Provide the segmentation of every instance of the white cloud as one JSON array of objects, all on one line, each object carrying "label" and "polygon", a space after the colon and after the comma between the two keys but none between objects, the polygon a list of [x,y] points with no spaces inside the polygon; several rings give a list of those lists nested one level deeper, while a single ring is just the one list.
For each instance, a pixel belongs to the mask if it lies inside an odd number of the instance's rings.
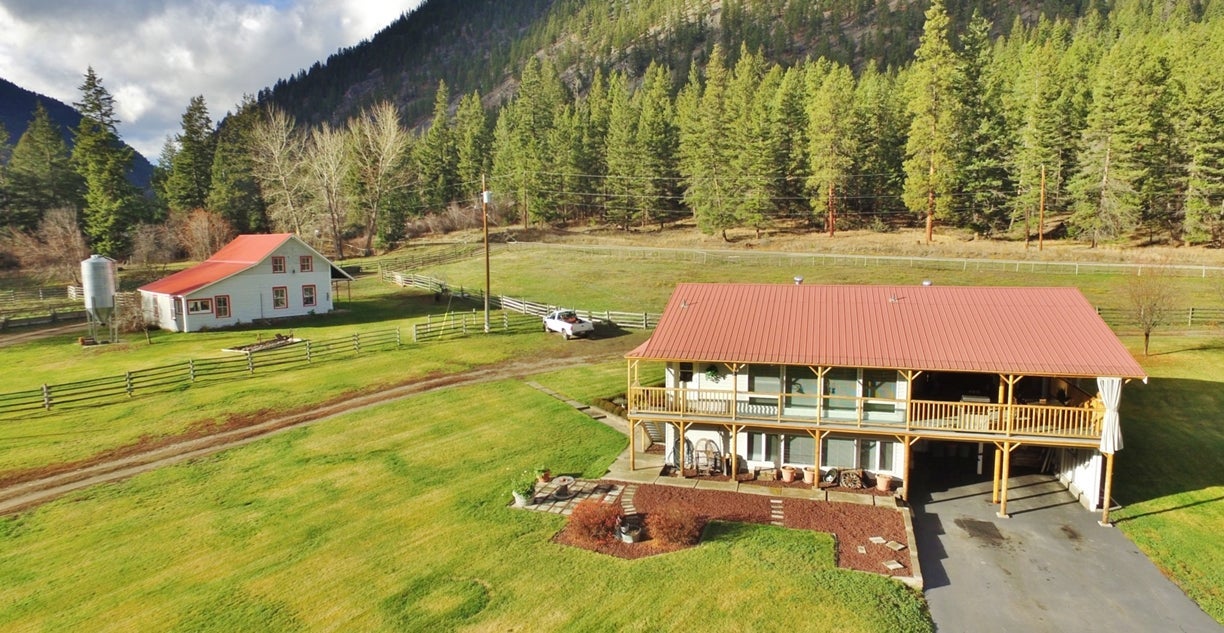
[{"label": "white cloud", "polygon": [[141,0],[101,3],[84,0],[0,0],[0,75],[22,87],[70,103],[79,99],[78,89],[86,69],[91,65],[115,98],[122,138],[151,160],[156,160],[166,136],[178,132],[182,114],[192,96],[203,95],[214,120],[233,108],[244,94],[253,94],[339,50],[369,38],[423,0]]}]

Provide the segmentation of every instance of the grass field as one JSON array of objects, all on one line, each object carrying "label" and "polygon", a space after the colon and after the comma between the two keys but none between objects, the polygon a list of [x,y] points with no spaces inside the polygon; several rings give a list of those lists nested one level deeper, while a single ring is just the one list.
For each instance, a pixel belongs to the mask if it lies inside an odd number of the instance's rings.
[{"label": "grass field", "polygon": [[713,525],[702,547],[671,555],[626,561],[553,544],[549,538],[563,525],[561,517],[507,508],[509,479],[518,471],[545,462],[555,471],[597,477],[626,443],[625,437],[523,384],[513,381],[417,397],[307,427],[194,463],[154,471],[122,483],[97,487],[0,523],[0,630],[199,631],[337,629],[370,631],[683,630],[696,622],[707,632],[773,628],[786,621],[790,630],[823,629],[832,621],[843,631],[931,631],[920,596],[890,579],[832,568],[833,542],[822,535],[763,526]]},{"label": "grass field", "polygon": [[[402,613],[407,596],[434,596],[446,623],[482,604],[463,625],[474,630],[512,629],[539,620],[546,629],[673,628],[732,603],[753,619],[808,618],[819,586],[850,582],[836,571],[817,571],[803,583],[804,601],[784,593],[775,609],[763,578],[778,572],[741,559],[739,551],[779,537],[764,529],[728,528],[735,547],[719,545],[642,565],[568,552],[543,543],[560,525],[553,518],[502,512],[504,480],[512,473],[552,458],[555,469],[600,473],[621,442],[509,382],[500,391],[476,388],[433,394],[289,434],[199,462],[98,489],[0,523],[0,584],[19,588],[0,597],[0,626],[60,629],[91,616],[131,624],[146,616],[185,630],[225,629],[244,621],[269,630],[353,622],[352,628],[416,628],[431,615]],[[1210,614],[1224,624],[1224,554],[1216,535],[1224,514],[1224,335],[1168,335],[1157,329],[1150,357],[1139,359],[1152,377],[1150,385],[1131,384],[1124,391],[1122,416],[1126,447],[1118,455],[1115,497],[1126,506],[1112,515],[1125,533]],[[315,403],[376,387],[526,357],[618,356],[642,341],[646,333],[572,343],[533,333],[435,343],[134,400],[125,403],[0,424],[0,472],[81,458],[153,435],[172,434],[197,423]],[[787,281],[799,273],[810,283],[917,283],[930,277],[940,284],[1078,285],[1096,305],[1121,306],[1125,277],[954,273],[904,269],[825,267],[791,271],[769,265],[570,258],[557,252],[525,250],[499,252],[494,261],[494,292],[594,309],[659,311],[677,281]],[[219,354],[220,346],[251,342],[256,330],[185,335],[155,334],[153,346],[141,342],[84,350],[65,338],[0,349],[0,366],[24,368],[6,385],[13,389]],[[297,328],[298,335],[326,338],[390,327],[438,311],[431,297],[364,280],[354,285],[350,310]],[[625,365],[613,361],[531,377],[569,396],[588,401],[623,391]],[[613,600],[613,606],[656,617],[630,621],[603,608],[604,595],[576,595],[580,607],[551,605],[569,580],[612,590],[621,581],[637,588],[633,602]],[[895,621],[929,627],[902,593],[874,587],[869,595],[889,606],[889,620],[847,625],[847,630],[895,630]],[[529,569],[539,560],[558,577],[534,589],[530,571],[514,574],[481,559],[468,574],[453,543],[470,538],[484,544],[474,555]],[[1217,305],[1216,280],[1170,279],[1184,305]],[[509,436],[474,456],[449,435],[473,423]],[[481,283],[481,263],[471,260],[428,271],[456,286]],[[166,609],[143,615],[117,584]],[[423,446],[446,454],[418,453],[409,428],[428,430]],[[318,597],[333,592],[348,600],[327,613]],[[563,418],[583,432],[558,436],[552,420]],[[708,575],[700,586],[679,569],[691,564]],[[736,578],[723,597],[714,578]],[[395,478],[404,462],[427,467]],[[1123,340],[1134,353],[1142,343],[1128,333]],[[230,616],[213,616],[212,603],[225,605]],[[135,540],[148,534],[150,559]],[[726,621],[712,630],[750,628]],[[517,549],[523,535],[539,549]]]}]

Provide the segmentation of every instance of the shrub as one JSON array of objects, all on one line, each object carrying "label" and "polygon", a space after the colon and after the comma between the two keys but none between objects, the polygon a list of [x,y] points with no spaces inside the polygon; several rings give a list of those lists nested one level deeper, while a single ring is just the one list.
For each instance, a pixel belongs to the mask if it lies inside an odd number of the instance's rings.
[{"label": "shrub", "polygon": [[619,503],[604,503],[592,497],[579,502],[574,508],[570,516],[568,525],[576,537],[595,542],[610,541],[616,539],[616,530],[623,517],[623,510]]},{"label": "shrub", "polygon": [[698,541],[702,527],[700,519],[693,512],[674,508],[669,508],[656,512],[650,513],[646,519],[647,531],[651,538],[663,544],[676,545],[693,545]]}]

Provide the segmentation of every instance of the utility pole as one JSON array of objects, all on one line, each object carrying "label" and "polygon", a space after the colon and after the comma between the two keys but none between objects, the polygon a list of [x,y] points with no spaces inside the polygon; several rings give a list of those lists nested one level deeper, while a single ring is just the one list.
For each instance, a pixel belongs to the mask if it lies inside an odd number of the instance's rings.
[{"label": "utility pole", "polygon": [[489,246],[488,217],[487,206],[491,198],[491,194],[486,187],[485,176],[482,172],[482,192],[481,197],[484,250],[485,278],[484,295],[484,321],[483,325],[484,333],[488,334],[490,331],[490,265]]},{"label": "utility pole", "polygon": [[1041,169],[1041,183],[1040,196],[1038,241],[1039,247],[1039,251],[1043,250],[1044,232],[1044,218],[1045,208],[1046,186],[1046,171],[1044,163]]}]

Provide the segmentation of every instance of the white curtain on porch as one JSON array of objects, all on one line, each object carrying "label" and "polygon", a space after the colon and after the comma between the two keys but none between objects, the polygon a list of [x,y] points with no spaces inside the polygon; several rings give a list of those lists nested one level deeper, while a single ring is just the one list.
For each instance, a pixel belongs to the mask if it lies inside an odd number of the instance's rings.
[{"label": "white curtain on porch", "polygon": [[1122,384],[1122,378],[1098,377],[1097,381],[1100,396],[1105,407],[1100,452],[1104,454],[1112,454],[1124,447],[1120,425],[1119,409]]}]

